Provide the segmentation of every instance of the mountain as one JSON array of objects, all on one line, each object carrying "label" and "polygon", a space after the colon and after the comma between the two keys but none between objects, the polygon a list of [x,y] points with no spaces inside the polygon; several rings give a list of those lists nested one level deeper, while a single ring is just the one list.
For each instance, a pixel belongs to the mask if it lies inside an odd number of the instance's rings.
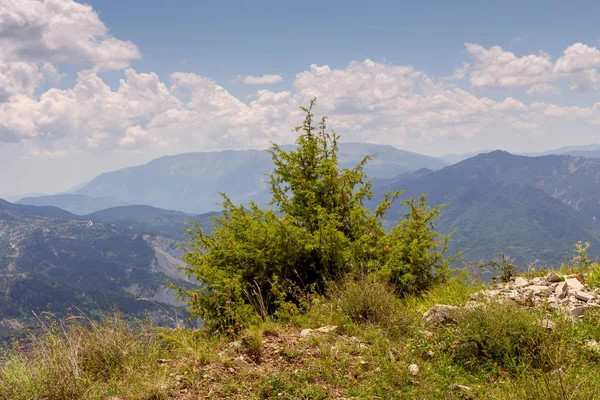
[{"label": "mountain", "polygon": [[126,205],[125,203],[111,197],[95,197],[78,194],[58,194],[56,195],[52,195],[33,197],[25,197],[20,199],[16,204],[22,204],[40,206],[54,206],[78,215],[83,215],[95,212],[96,211],[118,206]]},{"label": "mountain", "polygon": [[571,151],[567,153],[564,154],[569,155],[576,157],[595,158],[600,158],[600,150],[580,150],[576,151]]},{"label": "mountain", "polygon": [[144,205],[136,205],[134,206],[124,206],[111,208],[95,212],[85,216],[86,219],[111,223],[124,229],[135,230],[171,237],[177,239],[181,239],[184,234],[184,230],[190,227],[190,221],[198,222],[203,227],[204,231],[210,231],[211,217],[219,214],[215,212],[199,215],[189,214],[177,211],[166,210]]},{"label": "mountain", "polygon": [[449,164],[454,164],[459,162],[473,157],[479,154],[490,152],[492,150],[481,150],[481,151],[465,153],[463,154],[447,154],[439,157],[437,158]]},{"label": "mountain", "polygon": [[38,216],[42,216],[60,218],[71,218],[75,219],[79,217],[78,216],[54,206],[38,206],[24,205],[11,203],[5,200],[0,199],[0,212],[5,211],[11,211],[20,214],[29,214]]},{"label": "mountain", "polygon": [[14,203],[25,197],[37,197],[44,196],[47,194],[43,193],[29,193],[25,194],[21,194],[6,196],[3,197],[3,199],[12,203]]},{"label": "mountain", "polygon": [[[415,173],[402,175],[394,179],[378,181],[374,189],[377,194],[389,190],[406,190],[403,197],[417,197],[422,193],[427,193],[429,205],[449,203],[443,210],[437,228],[446,233],[456,229],[452,244],[452,250],[470,249],[465,252],[465,260],[472,261],[491,258],[500,251],[504,251],[522,265],[533,262],[538,265],[548,263],[556,264],[565,260],[567,252],[572,252],[573,243],[579,240],[592,242],[592,250],[600,251],[600,187],[597,180],[600,176],[600,160],[558,155],[539,157],[516,156],[502,151],[488,152],[437,171],[419,171]],[[390,209],[388,225],[396,221],[406,212],[399,204]]]},{"label": "mountain", "polygon": [[[225,192],[235,203],[245,203],[251,200],[263,205],[271,198],[265,180],[265,175],[272,171],[271,155],[264,151],[254,150],[239,151],[206,152],[190,153],[164,157],[153,160],[147,164],[102,174],[80,189],[75,193],[95,197],[110,197],[128,204],[143,204],[155,207],[197,214],[213,211],[222,200],[218,192]],[[443,161],[430,157],[399,150],[390,146],[369,144],[349,143],[340,145],[340,161],[344,167],[353,167],[367,154],[378,153],[377,158],[366,167],[366,172],[376,177],[387,178],[424,167],[438,169],[446,165]]]},{"label": "mountain", "polygon": [[[519,155],[531,157],[536,157],[548,155],[567,155],[588,157],[592,157],[592,152],[596,152],[596,156],[592,158],[599,158],[600,152],[600,144],[589,144],[591,145],[573,146],[567,146],[555,149],[548,150],[540,152],[535,152],[515,153]],[[437,158],[449,164],[454,164],[473,157],[477,155],[492,152],[492,150],[481,150],[481,151],[459,154],[446,154]]]},{"label": "mountain", "polygon": [[557,155],[569,155],[573,153],[583,152],[590,151],[600,151],[600,144],[594,144],[575,146],[567,146],[555,149],[553,149],[541,152],[537,152],[523,153],[520,155],[531,156]]},{"label": "mountain", "polygon": [[101,311],[110,311],[117,308],[128,316],[138,317],[147,314],[159,324],[169,324],[174,315],[184,313],[181,305],[167,286],[167,279],[182,285],[191,285],[177,269],[181,262],[182,252],[172,238],[123,229],[113,224],[84,219],[53,207],[41,207],[13,204],[0,200],[0,327],[3,318],[27,320],[33,316],[32,311],[39,312],[50,310],[59,315],[66,315],[73,306],[92,316]]}]

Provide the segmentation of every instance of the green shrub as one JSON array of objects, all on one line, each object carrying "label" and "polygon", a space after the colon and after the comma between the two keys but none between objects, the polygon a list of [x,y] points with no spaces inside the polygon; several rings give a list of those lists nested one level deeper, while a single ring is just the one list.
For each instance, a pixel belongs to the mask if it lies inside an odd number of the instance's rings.
[{"label": "green shrub", "polygon": [[[472,363],[489,362],[500,366],[513,374],[524,368],[534,368],[546,371],[554,368],[561,359],[561,354],[567,350],[559,332],[547,329],[540,323],[541,317],[525,309],[521,309],[513,305],[494,302],[489,302],[475,307],[467,308],[459,314],[455,334],[455,355],[459,356],[461,363]],[[474,343],[478,351],[470,351],[475,348]]]},{"label": "green shrub", "polygon": [[371,275],[355,279],[349,278],[339,284],[333,284],[328,291],[328,296],[342,314],[346,317],[355,322],[363,322],[384,325],[392,324],[399,321],[400,313],[399,301],[396,297],[394,288]]},{"label": "green shrub", "polygon": [[371,183],[362,169],[372,156],[367,156],[353,169],[341,169],[338,157],[338,134],[327,131],[325,118],[315,125],[313,111],[314,99],[308,108],[302,108],[305,113],[304,123],[295,130],[300,133],[295,150],[286,151],[274,144],[270,151],[275,169],[269,176],[273,209],[263,211],[255,204],[237,206],[223,193],[223,214],[214,219],[214,231],[206,235],[196,223],[190,230],[191,238],[185,260],[188,265],[183,271],[202,282],[202,289],[176,288],[180,297],[188,302],[191,315],[204,319],[207,328],[217,331],[239,331],[260,317],[264,320],[281,306],[297,300],[282,288],[287,286],[296,287],[319,294],[323,293],[326,281],[343,279],[349,273],[376,273],[395,285],[400,293],[417,293],[448,277],[449,263],[454,259],[445,257],[449,237],[435,233],[434,224],[441,207],[428,208],[424,195],[417,201],[411,199],[404,202],[408,210],[404,219],[387,234],[383,227],[383,217],[400,192],[389,192],[374,213],[364,207],[364,202],[373,197]]}]

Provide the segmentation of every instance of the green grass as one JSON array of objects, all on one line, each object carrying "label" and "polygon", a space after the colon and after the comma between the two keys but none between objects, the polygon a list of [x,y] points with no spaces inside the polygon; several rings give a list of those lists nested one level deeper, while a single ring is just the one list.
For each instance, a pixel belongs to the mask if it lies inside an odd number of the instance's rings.
[{"label": "green grass", "polygon": [[[203,330],[175,329],[155,329],[145,324],[130,325],[115,315],[100,322],[75,320],[46,323],[39,335],[4,352],[0,366],[0,399],[104,399],[113,397],[125,400],[187,399],[202,396],[214,399],[433,399],[529,399],[584,400],[596,398],[600,377],[600,350],[587,344],[590,339],[600,341],[600,312],[588,312],[580,323],[574,324],[550,310],[531,310],[494,302],[460,312],[457,325],[430,327],[421,323],[422,313],[435,304],[463,305],[474,291],[481,289],[482,283],[462,275],[417,297],[395,299],[391,288],[366,278],[346,282],[330,289],[328,297],[316,298],[307,309],[281,320],[271,319],[241,333],[236,337],[212,334]],[[338,328],[333,333],[314,333],[304,338],[299,337],[300,330],[335,324]],[[542,317],[556,322],[554,330],[547,330],[538,323]],[[420,368],[417,375],[409,374],[408,365],[415,363]],[[466,392],[456,385],[467,385],[471,390]]]}]

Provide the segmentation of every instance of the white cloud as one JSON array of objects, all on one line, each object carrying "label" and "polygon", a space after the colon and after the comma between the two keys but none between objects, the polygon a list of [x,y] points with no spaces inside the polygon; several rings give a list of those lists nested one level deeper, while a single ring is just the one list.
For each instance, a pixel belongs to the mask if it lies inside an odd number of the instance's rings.
[{"label": "white cloud", "polygon": [[151,148],[169,151],[212,150],[229,148],[266,147],[270,141],[284,143],[294,140],[290,129],[301,121],[300,105],[306,105],[311,98],[318,97],[319,111],[330,116],[330,124],[343,134],[345,140],[379,142],[402,146],[408,143],[423,145],[442,139],[463,139],[506,132],[541,134],[551,130],[556,118],[593,123],[600,118],[600,108],[565,109],[546,103],[535,103],[529,106],[512,96],[500,101],[474,95],[466,90],[434,82],[424,73],[409,66],[399,66],[367,60],[352,63],[343,69],[312,65],[310,69],[298,74],[293,84],[294,90],[278,92],[259,90],[250,104],[240,101],[212,79],[190,73],[172,73],[169,84],[163,83],[155,73],[140,73],[128,68],[117,89],[113,91],[94,71],[81,71],[73,88],[64,90],[52,89],[41,95],[38,101],[22,94],[0,105],[0,142],[26,142],[38,149],[37,154],[46,156],[58,150],[83,149],[100,153],[115,150],[135,151]]},{"label": "white cloud", "polygon": [[600,80],[597,69],[600,65],[600,50],[581,43],[576,43],[566,48],[561,57],[554,62],[549,54],[542,52],[518,57],[513,53],[505,50],[498,46],[493,46],[487,49],[478,44],[465,43],[468,56],[474,61],[469,69],[471,86],[480,88],[531,86],[527,94],[549,94],[557,90],[548,84],[563,79],[571,80],[570,89],[575,90],[600,89]]},{"label": "white cloud", "polygon": [[[396,65],[368,60],[351,62],[346,68],[333,68],[327,65],[311,65],[309,69],[298,73],[289,89],[281,91],[259,90],[246,101],[238,99],[211,78],[191,73],[174,72],[165,81],[155,73],[140,73],[127,66],[140,55],[135,44],[112,37],[92,7],[69,0],[0,0],[4,4],[0,9],[0,145],[21,146],[31,158],[57,158],[76,152],[94,153],[151,151],[169,153],[183,151],[254,147],[263,149],[272,141],[289,144],[296,135],[290,131],[302,118],[299,108],[318,96],[319,112],[328,115],[330,123],[349,141],[381,142],[399,146],[425,147],[440,140],[466,143],[465,139],[493,143],[521,140],[532,135],[552,135],[561,123],[576,122],[584,128],[600,122],[600,105],[589,107],[561,107],[542,100],[529,105],[515,97],[495,100],[456,86],[456,82],[468,77],[474,88],[529,86],[526,94],[542,96],[558,92],[555,81],[567,78],[573,91],[600,87],[600,57],[598,49],[579,43],[568,47],[556,62],[546,52],[519,57],[497,46],[486,48],[478,44],[466,43],[469,60],[450,77],[435,81],[410,65]],[[73,86],[65,89],[53,88],[36,94],[42,84],[60,79],[59,67],[63,63],[83,65]],[[281,75],[239,76],[239,81],[251,85],[281,83]],[[114,90],[99,76],[99,71],[123,69],[123,77]]]},{"label": "white cloud", "polygon": [[237,80],[242,82],[248,85],[266,85],[279,83],[283,81],[283,77],[281,75],[273,74],[268,74],[260,76],[250,76],[252,75],[244,76],[238,76]]},{"label": "white cloud", "polygon": [[39,62],[80,64],[102,71],[127,68],[132,60],[140,58],[139,50],[132,42],[119,40],[111,36],[105,26],[91,6],[70,0],[2,0],[0,11],[0,45],[9,61],[14,60],[38,63]]}]

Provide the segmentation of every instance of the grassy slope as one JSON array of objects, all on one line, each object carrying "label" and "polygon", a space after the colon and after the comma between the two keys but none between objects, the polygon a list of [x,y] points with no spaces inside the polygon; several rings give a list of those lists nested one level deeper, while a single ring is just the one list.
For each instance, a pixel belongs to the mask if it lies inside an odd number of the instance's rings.
[{"label": "grassy slope", "polygon": [[[351,283],[330,293],[330,299],[322,298],[305,311],[252,327],[238,337],[209,334],[201,330],[154,330],[148,326],[130,327],[117,318],[83,327],[76,320],[45,324],[46,328],[31,341],[20,343],[6,353],[0,372],[0,398],[21,399],[105,399],[111,396],[121,399],[375,399],[541,399],[594,399],[600,382],[599,350],[581,345],[588,339],[600,340],[599,313],[588,313],[584,321],[575,325],[550,312],[524,310],[498,304],[464,313],[458,326],[429,328],[422,325],[421,316],[431,306],[438,303],[462,305],[481,284],[475,281],[458,278],[421,296],[398,300],[382,286],[372,282]],[[300,337],[301,329],[337,325],[335,332]],[[538,324],[543,314],[557,323],[555,330],[547,331]],[[480,353],[471,355],[461,344],[471,341],[478,342]],[[415,363],[421,369],[415,376],[408,372],[408,365]],[[455,385],[467,385],[471,391],[465,391]],[[241,355],[247,362],[235,361]]]}]

